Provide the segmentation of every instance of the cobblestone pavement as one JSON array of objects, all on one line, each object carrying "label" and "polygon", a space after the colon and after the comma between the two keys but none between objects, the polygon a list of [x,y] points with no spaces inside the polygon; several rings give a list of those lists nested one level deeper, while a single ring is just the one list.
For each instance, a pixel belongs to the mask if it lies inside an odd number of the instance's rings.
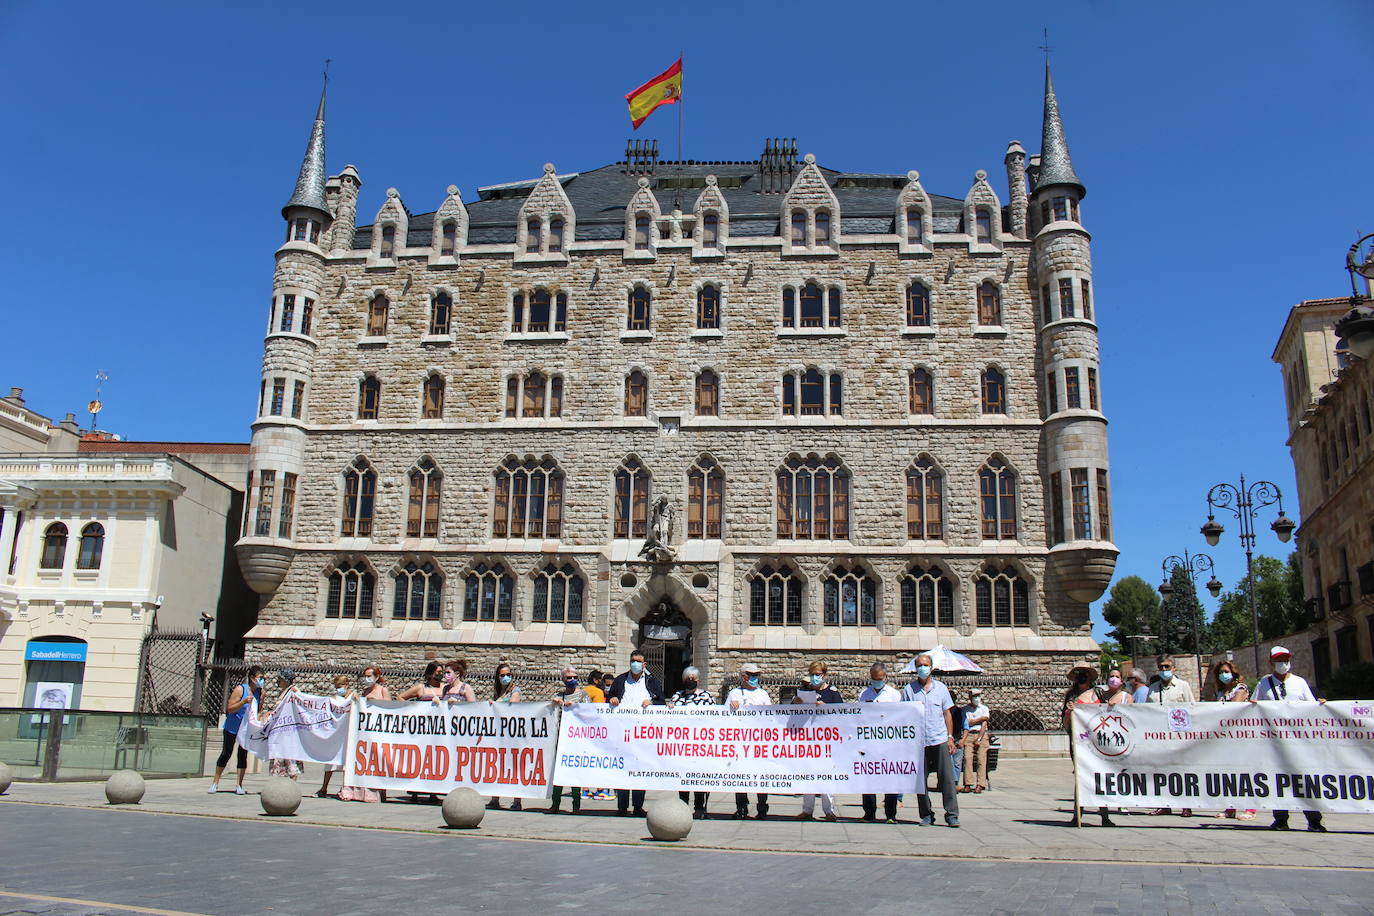
[{"label": "cobblestone pavement", "polygon": [[[858,796],[839,796],[841,822],[795,821],[799,806],[796,796],[774,796],[768,821],[729,819],[734,799],[724,794],[712,795],[712,820],[696,822],[683,847],[786,852],[799,850],[843,854],[968,858],[980,860],[1103,862],[1126,860],[1156,863],[1269,864],[1277,860],[1289,865],[1374,867],[1374,818],[1348,815],[1328,816],[1329,834],[1307,834],[1302,817],[1294,813],[1292,832],[1281,835],[1264,830],[1271,818],[1264,812],[1248,823],[1214,818],[1209,810],[1187,819],[1177,816],[1153,817],[1141,812],[1113,814],[1117,829],[1101,829],[1096,811],[1086,815],[1084,829],[1072,828],[1072,783],[1067,759],[1004,760],[994,775],[993,792],[959,796],[962,828],[917,827],[915,797],[907,797],[897,825],[861,823]],[[306,795],[295,818],[265,820],[257,794],[267,777],[249,775],[247,796],[205,794],[208,780],[149,780],[140,810],[246,819],[274,826],[309,824],[379,828],[446,835],[438,807],[400,800],[378,805],[314,798],[320,770],[312,765],[300,784]],[[546,800],[526,800],[526,811],[488,811],[477,835],[496,838],[543,839],[643,846],[646,842],[643,819],[614,817],[614,802],[585,800],[582,815],[548,816]],[[0,800],[0,823],[4,823],[12,802],[28,802],[107,809],[101,782],[53,784],[17,783]]]},{"label": "cobblestone pavement", "polygon": [[564,842],[508,841],[465,833],[433,834],[346,829],[254,820],[209,819],[121,810],[99,810],[15,804],[4,806],[5,852],[0,858],[0,913],[124,916],[129,913],[299,916],[322,913],[344,916],[425,911],[544,913],[560,911],[709,914],[732,911],[907,914],[932,907],[943,913],[1348,913],[1367,913],[1374,877],[1366,870],[1135,864],[1091,864],[829,855],[815,852],[767,853],[665,846],[589,846]]}]

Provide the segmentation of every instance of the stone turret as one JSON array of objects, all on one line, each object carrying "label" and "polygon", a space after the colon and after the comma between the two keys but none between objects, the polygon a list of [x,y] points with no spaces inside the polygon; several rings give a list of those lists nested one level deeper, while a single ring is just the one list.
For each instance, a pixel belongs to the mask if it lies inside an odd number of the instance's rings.
[{"label": "stone turret", "polygon": [[1102,409],[1099,353],[1089,234],[1082,225],[1080,203],[1086,192],[1073,167],[1052,79],[1047,63],[1042,144],[1029,201],[1028,228],[1033,229],[1032,264],[1038,302],[1044,397],[1041,405],[1046,419],[1046,498],[1052,574],[1068,598],[1085,604],[1098,598],[1110,582],[1118,552],[1111,540],[1110,483],[1105,416]]}]

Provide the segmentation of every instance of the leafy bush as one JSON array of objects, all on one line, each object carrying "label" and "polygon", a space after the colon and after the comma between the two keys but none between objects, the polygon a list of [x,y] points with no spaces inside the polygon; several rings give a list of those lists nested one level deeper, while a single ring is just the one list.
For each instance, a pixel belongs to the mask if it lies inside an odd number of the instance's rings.
[{"label": "leafy bush", "polygon": [[1326,698],[1347,700],[1354,699],[1374,699],[1374,662],[1360,662],[1340,668],[1331,675],[1320,691]]}]

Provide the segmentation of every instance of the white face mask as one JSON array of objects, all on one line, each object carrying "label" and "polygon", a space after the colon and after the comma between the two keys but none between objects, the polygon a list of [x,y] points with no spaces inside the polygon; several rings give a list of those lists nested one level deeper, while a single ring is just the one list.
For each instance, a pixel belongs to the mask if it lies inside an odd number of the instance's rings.
[{"label": "white face mask", "polygon": [[1287,661],[1283,661],[1281,662],[1275,662],[1274,667],[1275,674],[1286,675],[1291,671],[1291,663]]}]

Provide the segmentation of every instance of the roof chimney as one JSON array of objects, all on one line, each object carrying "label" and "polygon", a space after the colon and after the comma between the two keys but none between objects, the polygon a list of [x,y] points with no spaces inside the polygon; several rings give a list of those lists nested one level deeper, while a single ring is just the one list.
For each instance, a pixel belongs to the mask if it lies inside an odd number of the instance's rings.
[{"label": "roof chimney", "polygon": [[654,173],[659,155],[658,140],[642,140],[628,139],[626,149],[625,174],[634,175],[650,175]]},{"label": "roof chimney", "polygon": [[12,386],[10,390],[10,394],[4,399],[22,407],[24,404],[24,400],[22,396],[23,390],[21,387],[14,387]]}]

